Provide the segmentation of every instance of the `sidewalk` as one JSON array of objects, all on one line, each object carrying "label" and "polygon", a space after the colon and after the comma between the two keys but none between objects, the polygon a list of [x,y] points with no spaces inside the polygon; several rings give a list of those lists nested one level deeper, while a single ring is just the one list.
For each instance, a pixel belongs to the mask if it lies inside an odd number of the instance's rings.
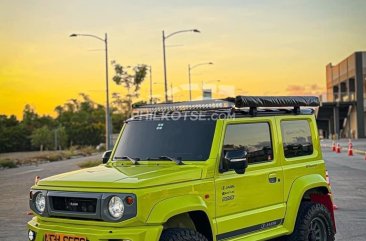
[{"label": "sidewalk", "polygon": [[[366,154],[366,139],[359,139],[355,140],[351,140],[352,142],[353,148],[353,152],[358,154],[362,154],[362,155]],[[342,139],[335,141],[336,144],[339,143],[343,151],[346,151],[348,148],[349,139]],[[321,140],[321,146],[323,147],[327,147],[331,148],[332,147],[332,143],[333,141],[328,139],[325,139]]]}]

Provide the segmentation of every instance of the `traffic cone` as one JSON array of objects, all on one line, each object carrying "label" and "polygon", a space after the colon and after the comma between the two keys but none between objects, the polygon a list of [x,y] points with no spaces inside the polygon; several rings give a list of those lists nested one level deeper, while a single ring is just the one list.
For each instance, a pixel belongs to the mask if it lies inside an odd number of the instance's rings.
[{"label": "traffic cone", "polygon": [[[326,181],[331,191],[331,189],[331,187],[329,175],[327,169],[326,172]],[[337,210],[338,209],[337,204],[336,206],[333,202],[333,210]],[[332,193],[331,192],[328,194],[332,195]]]},{"label": "traffic cone", "polygon": [[336,145],[334,140],[332,143],[332,151],[335,152],[336,152]]},{"label": "traffic cone", "polygon": [[353,147],[351,141],[348,146],[348,156],[353,156],[353,148],[352,150]]},{"label": "traffic cone", "polygon": [[341,153],[341,148],[339,143],[338,142],[336,149],[336,153]]}]

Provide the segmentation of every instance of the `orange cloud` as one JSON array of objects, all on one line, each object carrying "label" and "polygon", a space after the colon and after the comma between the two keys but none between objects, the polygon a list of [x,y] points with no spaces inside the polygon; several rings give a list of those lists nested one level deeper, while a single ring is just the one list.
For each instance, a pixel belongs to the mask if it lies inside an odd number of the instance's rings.
[{"label": "orange cloud", "polygon": [[286,94],[291,95],[305,95],[305,96],[309,95],[313,95],[318,96],[324,94],[325,90],[324,87],[320,86],[316,84],[312,84],[310,85],[289,85],[286,89]]}]

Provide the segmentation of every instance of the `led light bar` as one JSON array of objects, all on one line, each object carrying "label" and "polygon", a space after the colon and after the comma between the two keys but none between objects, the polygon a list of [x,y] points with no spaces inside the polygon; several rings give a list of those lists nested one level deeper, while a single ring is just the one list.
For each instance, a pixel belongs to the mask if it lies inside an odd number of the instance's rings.
[{"label": "led light bar", "polygon": [[185,102],[165,103],[161,104],[157,104],[137,106],[133,106],[134,108],[134,113],[144,113],[165,112],[183,111],[206,110],[210,110],[231,109],[235,107],[234,101],[229,101],[234,99],[230,99],[224,100],[219,99],[217,100],[205,100]]}]

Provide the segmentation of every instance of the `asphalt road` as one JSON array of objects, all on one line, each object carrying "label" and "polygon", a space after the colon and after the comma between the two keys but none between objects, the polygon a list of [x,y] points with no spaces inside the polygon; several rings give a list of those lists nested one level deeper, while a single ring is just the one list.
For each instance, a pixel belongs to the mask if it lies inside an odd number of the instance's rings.
[{"label": "asphalt road", "polygon": [[[331,152],[327,146],[323,151],[324,159],[326,160],[327,168],[329,172],[336,205],[339,207],[336,213],[337,232],[336,239],[338,241],[344,240],[351,241],[366,241],[366,162],[363,155],[356,155],[352,157],[348,157],[346,152],[339,154]],[[68,171],[78,169],[77,163],[89,159],[95,159],[95,157],[89,157],[43,164],[37,166],[24,166],[16,169],[0,170],[0,189],[1,193],[0,212],[0,241],[26,241],[26,223],[31,217],[26,215],[28,209],[28,195],[30,186],[34,183],[34,176],[45,177]]]},{"label": "asphalt road", "polygon": [[73,170],[80,169],[77,165],[79,163],[88,160],[94,160],[100,158],[99,156],[91,156],[87,157],[84,157],[61,161],[46,163],[38,165],[27,166],[11,169],[0,170],[0,196],[1,194],[0,203],[0,241],[28,241],[27,234],[26,223],[32,218],[26,214],[29,212],[29,205],[28,200],[30,187],[34,184],[34,180],[35,176],[39,176],[42,178]]},{"label": "asphalt road", "polygon": [[[337,230],[336,240],[357,241],[366,241],[366,162],[363,155],[356,155],[349,157],[346,152],[339,154],[330,151],[329,148],[323,148],[323,156],[325,160],[330,177],[331,184],[334,197],[334,202],[339,208],[335,211]],[[366,146],[366,141],[364,145]]]}]

